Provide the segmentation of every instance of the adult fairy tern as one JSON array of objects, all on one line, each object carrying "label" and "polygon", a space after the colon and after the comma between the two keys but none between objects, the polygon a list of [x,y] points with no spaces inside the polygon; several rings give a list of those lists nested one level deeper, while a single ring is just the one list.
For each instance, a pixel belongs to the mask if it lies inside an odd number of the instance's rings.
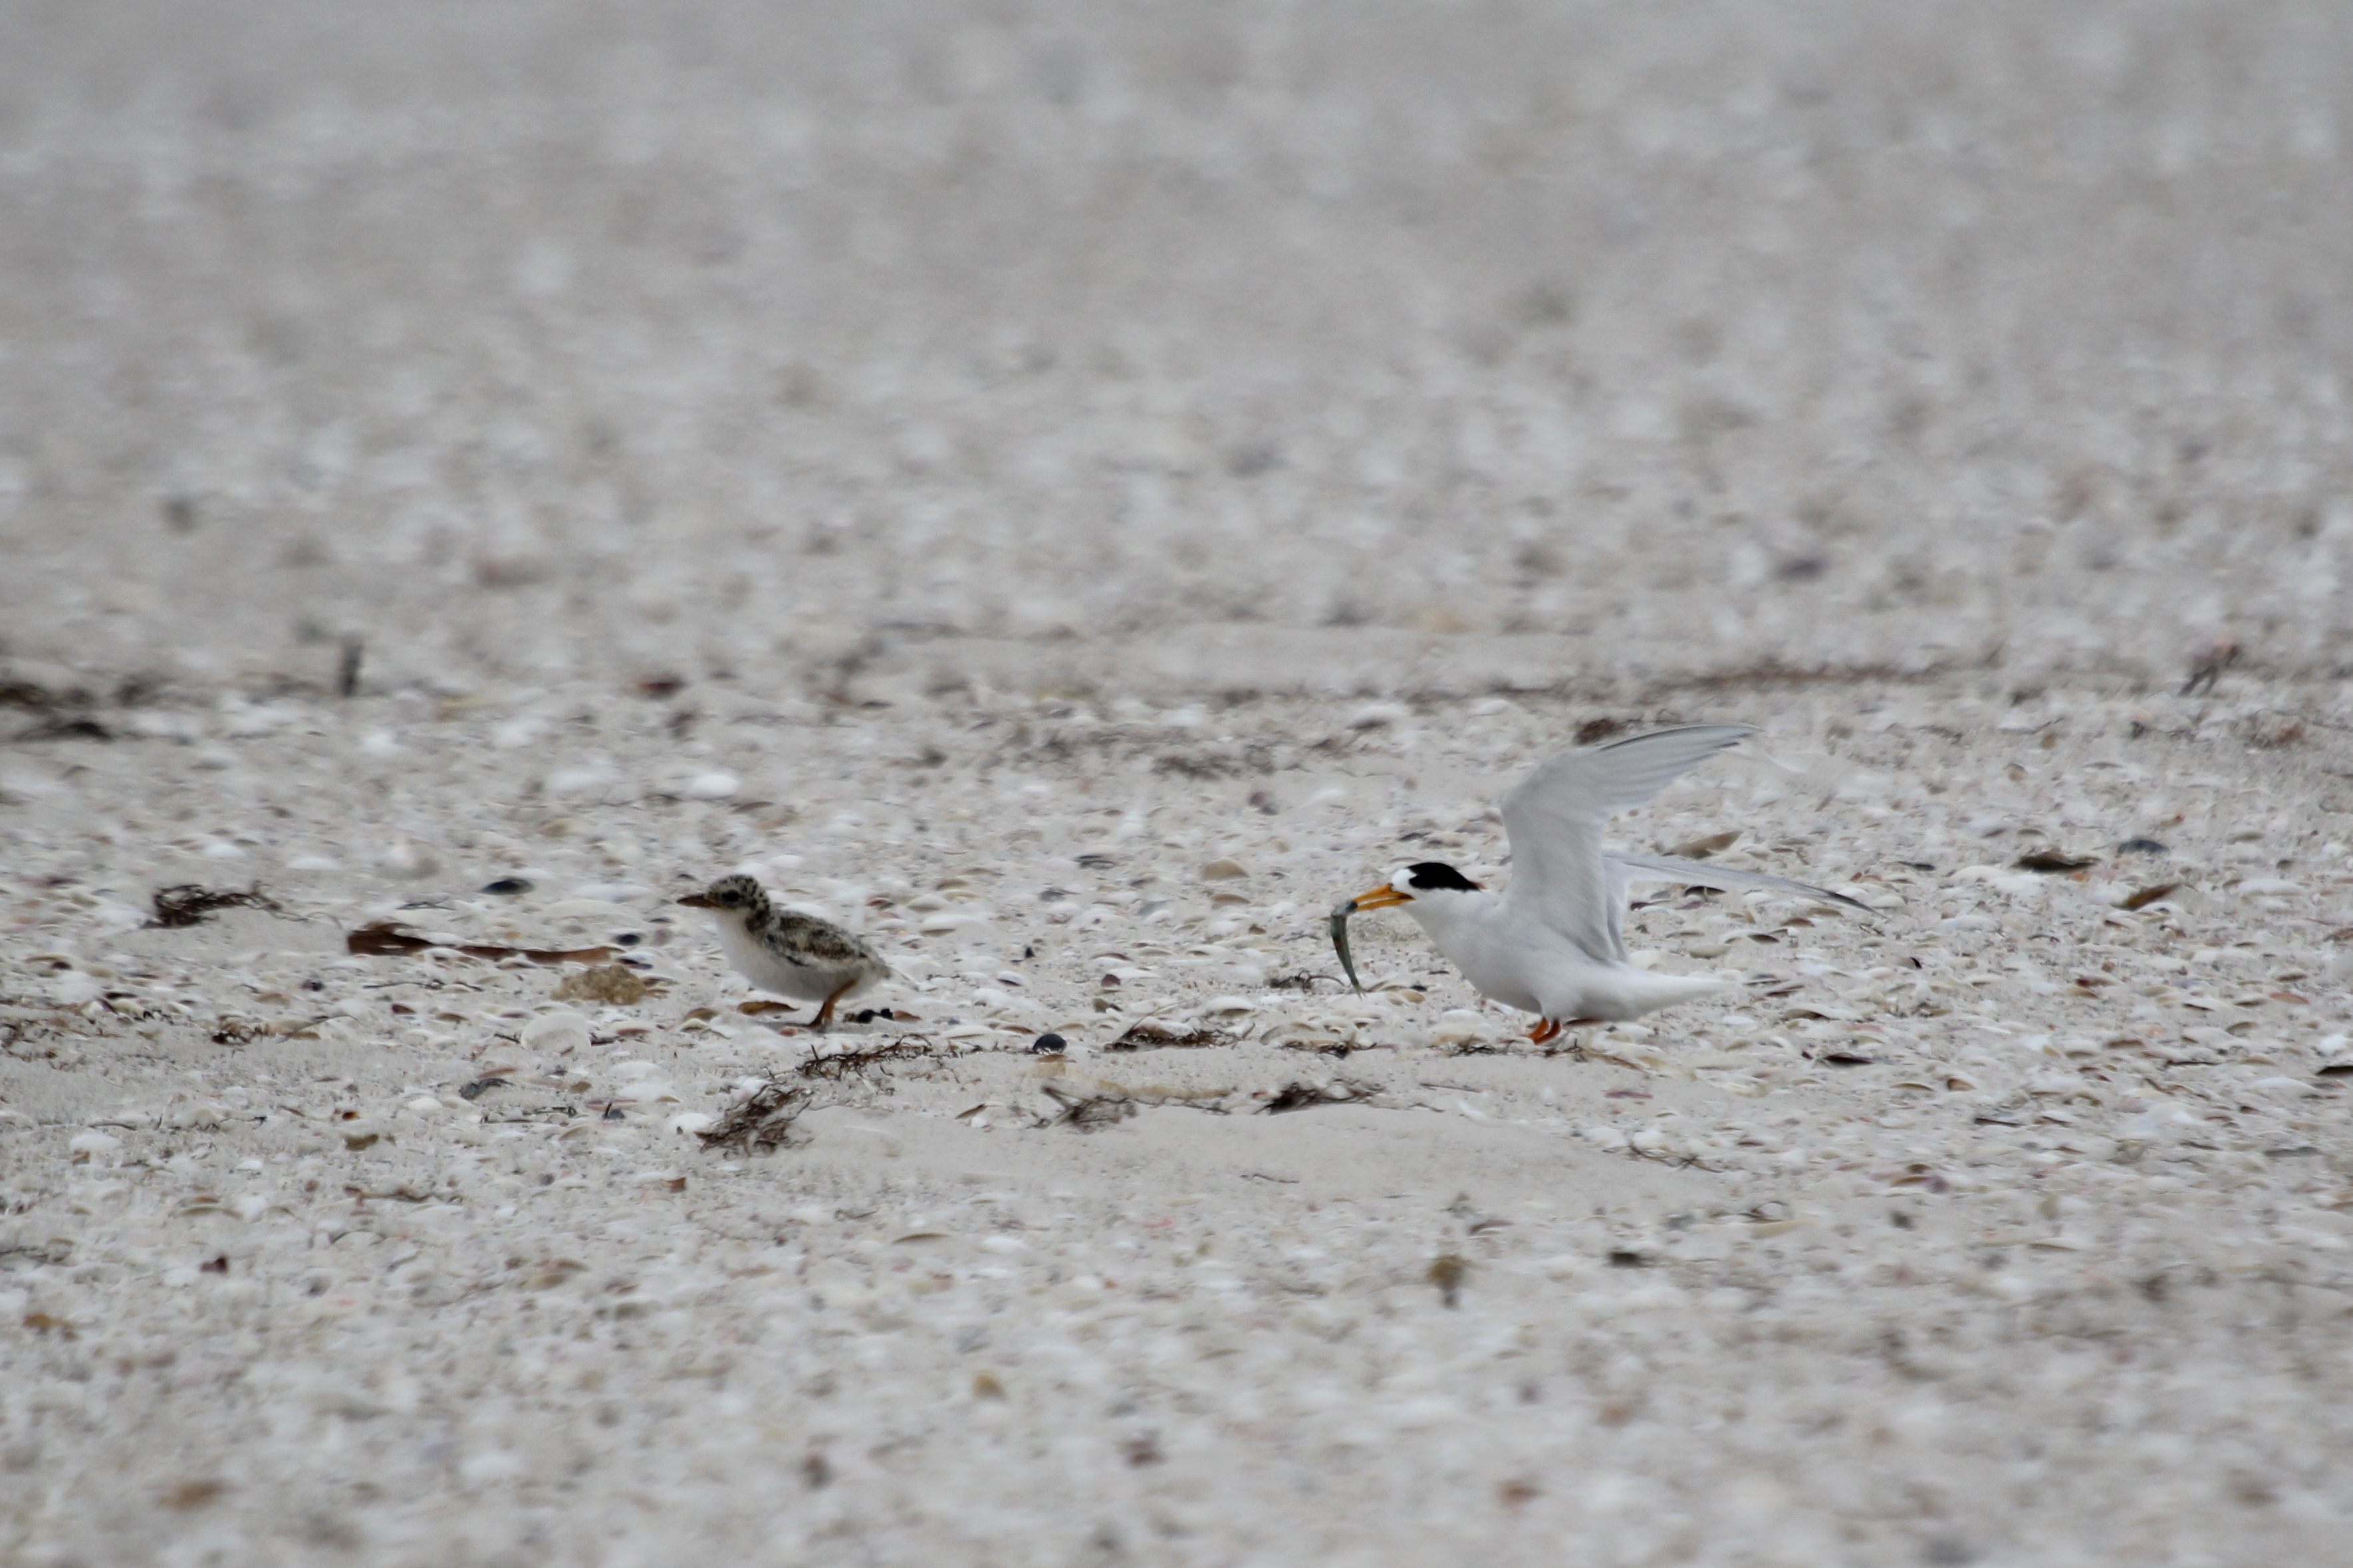
[{"label": "adult fairy tern", "polygon": [[1760,888],[1868,910],[1855,900],[1790,879],[1667,856],[1641,854],[1604,847],[1601,829],[1611,813],[1641,805],[1698,763],[1755,732],[1753,725],[1718,724],[1676,728],[1553,755],[1504,798],[1501,811],[1512,848],[1513,880],[1498,896],[1444,862],[1418,862],[1334,910],[1335,932],[1347,913],[1401,905],[1480,993],[1508,1006],[1540,1015],[1529,1038],[1542,1044],[1573,1025],[1631,1020],[1655,1010],[1736,988],[1727,981],[1651,973],[1630,963],[1620,929],[1630,887],[1642,881],[1669,881],[1723,889]]}]

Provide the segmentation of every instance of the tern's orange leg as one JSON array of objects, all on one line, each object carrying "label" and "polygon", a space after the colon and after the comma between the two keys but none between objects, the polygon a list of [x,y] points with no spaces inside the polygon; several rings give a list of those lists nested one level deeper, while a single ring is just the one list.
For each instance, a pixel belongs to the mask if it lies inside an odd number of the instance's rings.
[{"label": "tern's orange leg", "polygon": [[857,982],[855,978],[837,989],[825,999],[818,1014],[810,1026],[812,1029],[820,1031],[830,1026],[837,1003],[856,985]]},{"label": "tern's orange leg", "polygon": [[1559,1022],[1544,1017],[1535,1027],[1530,1031],[1527,1037],[1534,1043],[1541,1045],[1550,1042],[1562,1031],[1563,1026]]}]

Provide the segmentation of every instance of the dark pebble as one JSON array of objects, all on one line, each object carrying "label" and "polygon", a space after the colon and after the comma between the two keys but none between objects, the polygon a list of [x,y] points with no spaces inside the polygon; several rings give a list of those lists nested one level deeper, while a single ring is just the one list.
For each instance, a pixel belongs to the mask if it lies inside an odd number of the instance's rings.
[{"label": "dark pebble", "polygon": [[1038,1037],[1031,1048],[1032,1054],[1052,1054],[1064,1052],[1068,1042],[1057,1033],[1046,1033]]},{"label": "dark pebble", "polygon": [[609,1106],[603,1114],[603,1120],[611,1121],[626,1121],[625,1112],[617,1106]]},{"label": "dark pebble", "polygon": [[480,891],[488,894],[508,896],[520,895],[533,890],[533,884],[527,879],[516,877],[509,877],[497,879],[485,885]]},{"label": "dark pebble", "polygon": [[2154,839],[2144,837],[2137,837],[2124,841],[2118,847],[2118,854],[2140,854],[2161,855],[2168,853],[2168,847]]}]

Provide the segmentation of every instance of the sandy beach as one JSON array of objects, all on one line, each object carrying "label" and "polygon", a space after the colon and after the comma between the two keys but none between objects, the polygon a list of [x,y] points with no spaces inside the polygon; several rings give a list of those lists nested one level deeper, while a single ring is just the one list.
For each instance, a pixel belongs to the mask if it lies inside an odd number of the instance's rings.
[{"label": "sandy beach", "polygon": [[[1881,7],[820,5],[18,8],[0,45],[0,1563],[107,1564],[1918,1564],[2323,1563],[2341,1553],[2353,1436],[2353,359],[2345,294],[2353,33],[2326,5]],[[1760,731],[1612,826],[1613,839],[1817,883],[1868,906],[1651,886],[1627,920],[1638,962],[1739,990],[1537,1047],[1394,912],[1355,922],[1361,995],[1339,978],[1325,911],[1417,859],[1509,882],[1500,795],[1564,746],[1716,720]],[[874,942],[898,973],[823,1037],[749,991],[683,894],[736,870]],[[765,1138],[712,1138],[776,1103]]]}]

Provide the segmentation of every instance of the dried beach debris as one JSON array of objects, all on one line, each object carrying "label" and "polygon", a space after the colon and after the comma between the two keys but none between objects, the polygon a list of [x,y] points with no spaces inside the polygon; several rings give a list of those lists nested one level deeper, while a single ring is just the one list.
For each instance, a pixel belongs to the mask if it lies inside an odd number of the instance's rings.
[{"label": "dried beach debris", "polygon": [[394,921],[377,921],[346,934],[347,952],[359,956],[410,956],[438,948],[492,962],[517,956],[540,964],[552,965],[568,963],[603,964],[613,955],[607,946],[569,950],[536,949],[478,943],[448,943],[432,941],[408,931]]},{"label": "dried beach debris", "polygon": [[217,1020],[209,1038],[216,1045],[241,1045],[266,1038],[318,1038],[317,1027],[325,1018],[295,1016],[271,1020],[259,1020],[235,1015],[226,1015]]},{"label": "dried beach debris", "polygon": [[1050,1082],[1042,1086],[1044,1092],[1063,1109],[1053,1124],[1073,1127],[1083,1132],[1113,1125],[1137,1114],[1137,1101],[1117,1092],[1085,1092]]},{"label": "dried beach debris", "polygon": [[90,710],[103,702],[131,708],[152,701],[164,683],[157,676],[136,674],[112,681],[111,691],[101,683],[62,667],[37,661],[0,656],[0,707],[20,708],[40,716],[37,722],[8,738],[20,742],[68,740],[113,741],[118,732],[95,718]]},{"label": "dried beach debris", "polygon": [[770,1081],[753,1093],[748,1099],[730,1108],[712,1127],[695,1134],[705,1147],[723,1148],[734,1145],[747,1155],[785,1146],[789,1141],[793,1123],[815,1103],[808,1087]]},{"label": "dried beach debris", "polygon": [[61,708],[88,706],[99,699],[95,687],[82,677],[62,667],[9,658],[0,658],[0,706],[11,706],[46,712]]},{"label": "dried beach debris", "polygon": [[1336,1079],[1321,1085],[1294,1080],[1275,1092],[1261,1109],[1264,1114],[1284,1113],[1323,1105],[1349,1103],[1368,1098],[1378,1091],[1378,1086],[1351,1079]]},{"label": "dried beach debris", "polygon": [[2302,743],[2308,734],[2305,721],[2293,716],[2266,711],[2247,716],[2239,722],[2237,729],[2249,746],[2261,750],[2285,749]]},{"label": "dried beach debris", "polygon": [[632,1005],[641,1001],[659,986],[621,963],[599,964],[563,976],[552,994],[554,1000],[586,999],[617,1005]]},{"label": "dried beach debris", "polygon": [[815,1055],[800,1063],[797,1070],[801,1077],[839,1082],[851,1076],[864,1077],[887,1069],[890,1063],[938,1059],[940,1053],[925,1043],[900,1040],[870,1048]]},{"label": "dried beach debris", "polygon": [[1621,732],[1630,727],[1629,721],[1607,716],[1588,720],[1581,722],[1574,735],[1577,746],[1590,746]]},{"label": "dried beach debris", "polygon": [[[1501,1040],[1482,1037],[1452,1040],[1443,1045],[1445,1055],[1451,1057],[1498,1056],[1512,1054],[1513,1045]],[[1573,1048],[1565,1045],[1562,1049]]]},{"label": "dried beach debris", "polygon": [[1436,1256],[1426,1273],[1427,1279],[1440,1290],[1442,1303],[1447,1309],[1458,1308],[1460,1292],[1469,1272],[1469,1264],[1460,1254],[1446,1253]]},{"label": "dried beach debris", "polygon": [[2118,907],[2127,910],[2137,910],[2175,893],[2180,887],[2180,883],[2169,882],[2137,890],[2123,900]]},{"label": "dried beach debris", "polygon": [[17,732],[12,739],[20,743],[61,740],[112,741],[116,735],[103,724],[88,715],[66,714],[47,718]]},{"label": "dried beach debris", "polygon": [[1704,860],[1715,854],[1729,848],[1741,837],[1743,829],[1732,829],[1680,843],[1664,852],[1672,857]]},{"label": "dried beach debris", "polygon": [[1138,1023],[1102,1048],[1107,1052],[1128,1052],[1150,1048],[1198,1048],[1232,1044],[1234,1037],[1223,1031],[1198,1026],[1182,1030],[1147,1020]]},{"label": "dried beach debris", "polygon": [[156,1500],[159,1507],[177,1511],[193,1511],[210,1506],[229,1489],[228,1483],[214,1477],[179,1480],[164,1489]]},{"label": "dried beach debris", "polygon": [[1266,1037],[1269,1042],[1282,1049],[1319,1053],[1344,1059],[1358,1047],[1355,1043],[1325,1029],[1302,1024],[1290,1024],[1271,1032]]},{"label": "dried beach debris", "polygon": [[153,917],[149,923],[151,928],[180,928],[202,924],[213,912],[225,908],[258,908],[274,913],[283,912],[280,904],[263,895],[259,883],[245,891],[207,889],[196,884],[182,884],[158,890],[153,896]]},{"label": "dried beach debris", "polygon": [[630,682],[630,689],[637,695],[649,700],[660,701],[674,696],[690,683],[685,677],[667,671],[649,671],[637,676]]},{"label": "dried beach debris", "polygon": [[2014,863],[2016,868],[2045,874],[2073,873],[2098,864],[2098,858],[2073,856],[2060,850],[2037,850],[2020,857]]}]

